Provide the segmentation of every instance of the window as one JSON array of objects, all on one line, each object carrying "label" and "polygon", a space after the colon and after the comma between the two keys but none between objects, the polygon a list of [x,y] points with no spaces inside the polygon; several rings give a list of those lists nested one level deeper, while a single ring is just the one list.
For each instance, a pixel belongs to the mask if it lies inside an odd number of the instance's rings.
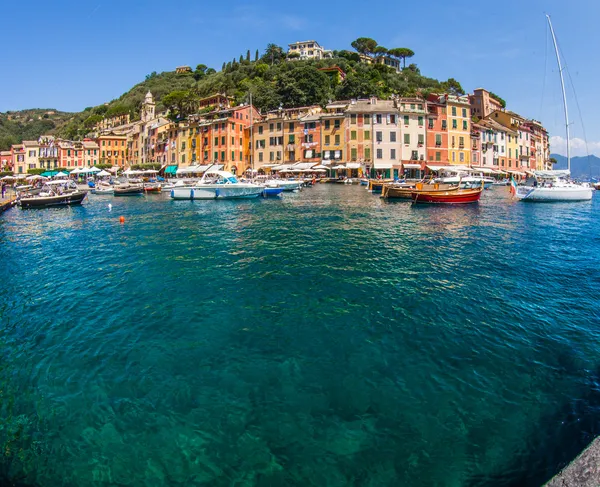
[{"label": "window", "polygon": [[374,123],[381,124],[382,122],[382,115],[380,114],[376,114],[375,117]]},{"label": "window", "polygon": [[221,139],[221,145],[225,145],[226,144],[226,140],[225,136],[222,136]]},{"label": "window", "polygon": [[509,158],[512,158],[512,148],[509,148],[508,150],[508,154]]},{"label": "window", "polygon": [[396,142],[396,133],[397,132],[394,131],[390,132],[390,142]]},{"label": "window", "polygon": [[352,132],[351,130],[351,140],[357,140],[357,133],[354,129]]},{"label": "window", "polygon": [[271,162],[274,161],[274,152],[271,151],[270,154],[270,158],[269,158]]},{"label": "window", "polygon": [[325,129],[328,130],[330,129],[330,120],[325,120]]},{"label": "window", "polygon": [[218,161],[218,152],[216,151],[214,151],[214,161]]},{"label": "window", "polygon": [[218,145],[218,137],[214,137],[214,144],[215,146]]},{"label": "window", "polygon": [[429,124],[428,122],[428,127],[429,129],[433,129],[434,127],[434,119],[430,118],[428,120]]},{"label": "window", "polygon": [[263,162],[263,153],[261,152],[259,152],[258,155],[259,162]]},{"label": "window", "polygon": [[235,161],[235,153],[233,150],[231,153],[231,161]]},{"label": "window", "polygon": [[410,134],[404,134],[404,144],[410,144]]},{"label": "window", "polygon": [[291,122],[289,124],[289,131],[293,132],[294,130],[294,124],[295,123]]},{"label": "window", "polygon": [[231,145],[235,145],[235,138],[233,137],[231,137]]},{"label": "window", "polygon": [[261,135],[263,134],[263,126],[259,126],[258,129],[258,134]]},{"label": "window", "polygon": [[278,161],[281,160],[281,151],[277,151],[276,156],[276,158]]},{"label": "window", "polygon": [[335,135],[335,145],[340,145],[340,135],[338,134],[339,135]]},{"label": "window", "polygon": [[339,129],[340,127],[340,121],[341,120],[338,119],[334,120],[334,127],[335,129]]},{"label": "window", "polygon": [[465,119],[463,122],[463,130],[466,130],[464,131],[468,130],[468,123]]},{"label": "window", "polygon": [[420,146],[424,145],[424,135],[422,134],[418,134],[418,143]]},{"label": "window", "polygon": [[435,154],[435,160],[437,161],[441,161],[441,152],[437,151]]},{"label": "window", "polygon": [[383,138],[382,132],[381,131],[377,131],[376,134],[376,141],[378,142],[382,142]]},{"label": "window", "polygon": [[447,122],[446,120],[442,120],[442,130],[446,130],[447,128]]},{"label": "window", "polygon": [[409,117],[410,116],[406,115],[404,117],[404,125],[409,125]]},{"label": "window", "polygon": [[462,137],[459,137],[459,147],[464,147],[464,137],[460,136]]},{"label": "window", "polygon": [[410,106],[411,110],[415,110],[415,104],[410,104]]},{"label": "window", "polygon": [[391,149],[390,152],[390,158],[393,160],[397,159],[396,158],[396,149]]},{"label": "window", "polygon": [[370,148],[366,148],[365,147],[364,152],[365,159],[370,160],[371,158],[371,150]]},{"label": "window", "polygon": [[354,162],[357,158],[357,150],[356,148],[352,148],[351,151],[351,158]]},{"label": "window", "polygon": [[225,151],[221,151],[221,160],[224,161],[225,161]]},{"label": "window", "polygon": [[456,162],[456,157],[455,159],[456,153],[454,152],[452,152],[452,162]]},{"label": "window", "polygon": [[356,124],[357,120],[357,118],[356,114],[351,114],[350,117],[350,123],[352,124]]},{"label": "window", "polygon": [[295,134],[294,136],[293,134],[288,136],[288,144],[294,144],[295,142]]},{"label": "window", "polygon": [[464,154],[465,153],[461,152],[459,154],[459,162],[464,162]]},{"label": "window", "polygon": [[185,163],[185,154],[182,154],[181,157],[181,163]]},{"label": "window", "polygon": [[467,110],[468,109],[464,108],[462,110],[462,116],[463,118],[467,118]]},{"label": "window", "polygon": [[282,127],[282,123],[281,122],[277,122],[277,131],[281,131]]},{"label": "window", "polygon": [[453,129],[457,129],[457,121],[456,119],[452,119],[452,127]]},{"label": "window", "polygon": [[364,133],[364,140],[370,140],[370,132],[369,130],[365,130]]},{"label": "window", "polygon": [[418,151],[414,150],[411,153],[411,160],[418,160]]},{"label": "window", "polygon": [[366,124],[370,124],[371,120],[371,118],[370,114],[365,114],[364,117],[364,123]]},{"label": "window", "polygon": [[452,136],[451,141],[451,146],[454,147],[455,147],[455,136]]},{"label": "window", "polygon": [[327,135],[325,137],[325,145],[328,146],[330,145],[330,137],[331,136]]},{"label": "window", "polygon": [[456,116],[457,114],[457,112],[456,107],[452,107],[451,110],[451,112],[452,116]]},{"label": "window", "polygon": [[274,131],[274,125],[275,124],[271,123],[269,125],[269,131],[272,132]]},{"label": "window", "polygon": [[382,154],[382,149],[377,149],[376,155],[377,159],[382,159],[383,155]]},{"label": "window", "polygon": [[204,160],[208,160],[209,156],[208,151],[204,151]]},{"label": "window", "polygon": [[424,117],[420,116],[418,118],[418,124],[421,128],[423,126],[424,122]]},{"label": "window", "polygon": [[391,124],[395,124],[397,123],[396,116],[395,114],[390,114],[388,119],[388,123]]},{"label": "window", "polygon": [[438,148],[439,147],[442,145],[442,138],[441,134],[436,134],[435,139],[435,144]]}]

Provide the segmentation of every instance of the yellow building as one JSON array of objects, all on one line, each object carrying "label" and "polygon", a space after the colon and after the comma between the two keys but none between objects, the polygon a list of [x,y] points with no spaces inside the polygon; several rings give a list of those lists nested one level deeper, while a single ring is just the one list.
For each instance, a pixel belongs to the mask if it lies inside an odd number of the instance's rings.
[{"label": "yellow building", "polygon": [[515,113],[510,111],[498,111],[498,110],[491,113],[487,118],[494,120],[511,131],[507,132],[507,148],[506,169],[510,171],[519,171],[521,167],[520,161],[519,144],[519,128],[524,121],[522,117]]},{"label": "yellow building", "polygon": [[448,154],[450,165],[469,165],[471,161],[471,127],[470,104],[468,96],[464,96],[446,95],[447,114],[448,126]]},{"label": "yellow building", "polygon": [[114,166],[124,167],[126,162],[127,142],[127,135],[119,135],[114,133],[102,134],[96,139],[99,149],[100,156],[99,159],[99,163]]},{"label": "yellow building", "polygon": [[321,114],[322,142],[322,157],[324,161],[332,161],[335,163],[341,163],[349,160],[349,156],[345,153],[346,135],[346,127],[345,127],[347,103],[338,103],[327,104],[327,111]]}]

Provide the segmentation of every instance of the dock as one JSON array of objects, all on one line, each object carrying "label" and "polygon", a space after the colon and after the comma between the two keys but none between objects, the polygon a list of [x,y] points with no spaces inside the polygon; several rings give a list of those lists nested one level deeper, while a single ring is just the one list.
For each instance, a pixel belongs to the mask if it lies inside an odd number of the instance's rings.
[{"label": "dock", "polygon": [[12,195],[8,195],[4,198],[0,198],[0,214],[2,213],[16,204],[16,198],[13,193]]},{"label": "dock", "polygon": [[600,485],[600,437],[598,437],[577,457],[565,468],[545,485],[545,487],[596,487]]}]

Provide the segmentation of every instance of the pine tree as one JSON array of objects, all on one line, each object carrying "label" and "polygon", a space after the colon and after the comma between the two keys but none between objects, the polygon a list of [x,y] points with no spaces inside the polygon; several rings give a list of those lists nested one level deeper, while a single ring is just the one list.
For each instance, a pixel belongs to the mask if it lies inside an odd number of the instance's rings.
[{"label": "pine tree", "polygon": [[242,64],[244,60],[243,56],[244,55],[240,54],[239,61],[240,64]]},{"label": "pine tree", "polygon": [[222,70],[223,71],[225,71],[226,67],[226,63],[224,62],[223,61]]},{"label": "pine tree", "polygon": [[246,60],[249,64],[250,60],[250,51],[248,48],[246,56]]},{"label": "pine tree", "polygon": [[255,53],[255,62],[258,62],[259,58],[259,50],[257,49]]}]

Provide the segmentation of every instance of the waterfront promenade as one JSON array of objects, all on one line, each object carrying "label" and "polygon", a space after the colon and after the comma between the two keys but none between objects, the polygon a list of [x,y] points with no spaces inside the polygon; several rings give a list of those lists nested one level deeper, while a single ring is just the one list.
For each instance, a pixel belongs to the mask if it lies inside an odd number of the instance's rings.
[{"label": "waterfront promenade", "polygon": [[596,438],[579,456],[549,482],[544,487],[598,487],[600,484],[600,438]]}]

